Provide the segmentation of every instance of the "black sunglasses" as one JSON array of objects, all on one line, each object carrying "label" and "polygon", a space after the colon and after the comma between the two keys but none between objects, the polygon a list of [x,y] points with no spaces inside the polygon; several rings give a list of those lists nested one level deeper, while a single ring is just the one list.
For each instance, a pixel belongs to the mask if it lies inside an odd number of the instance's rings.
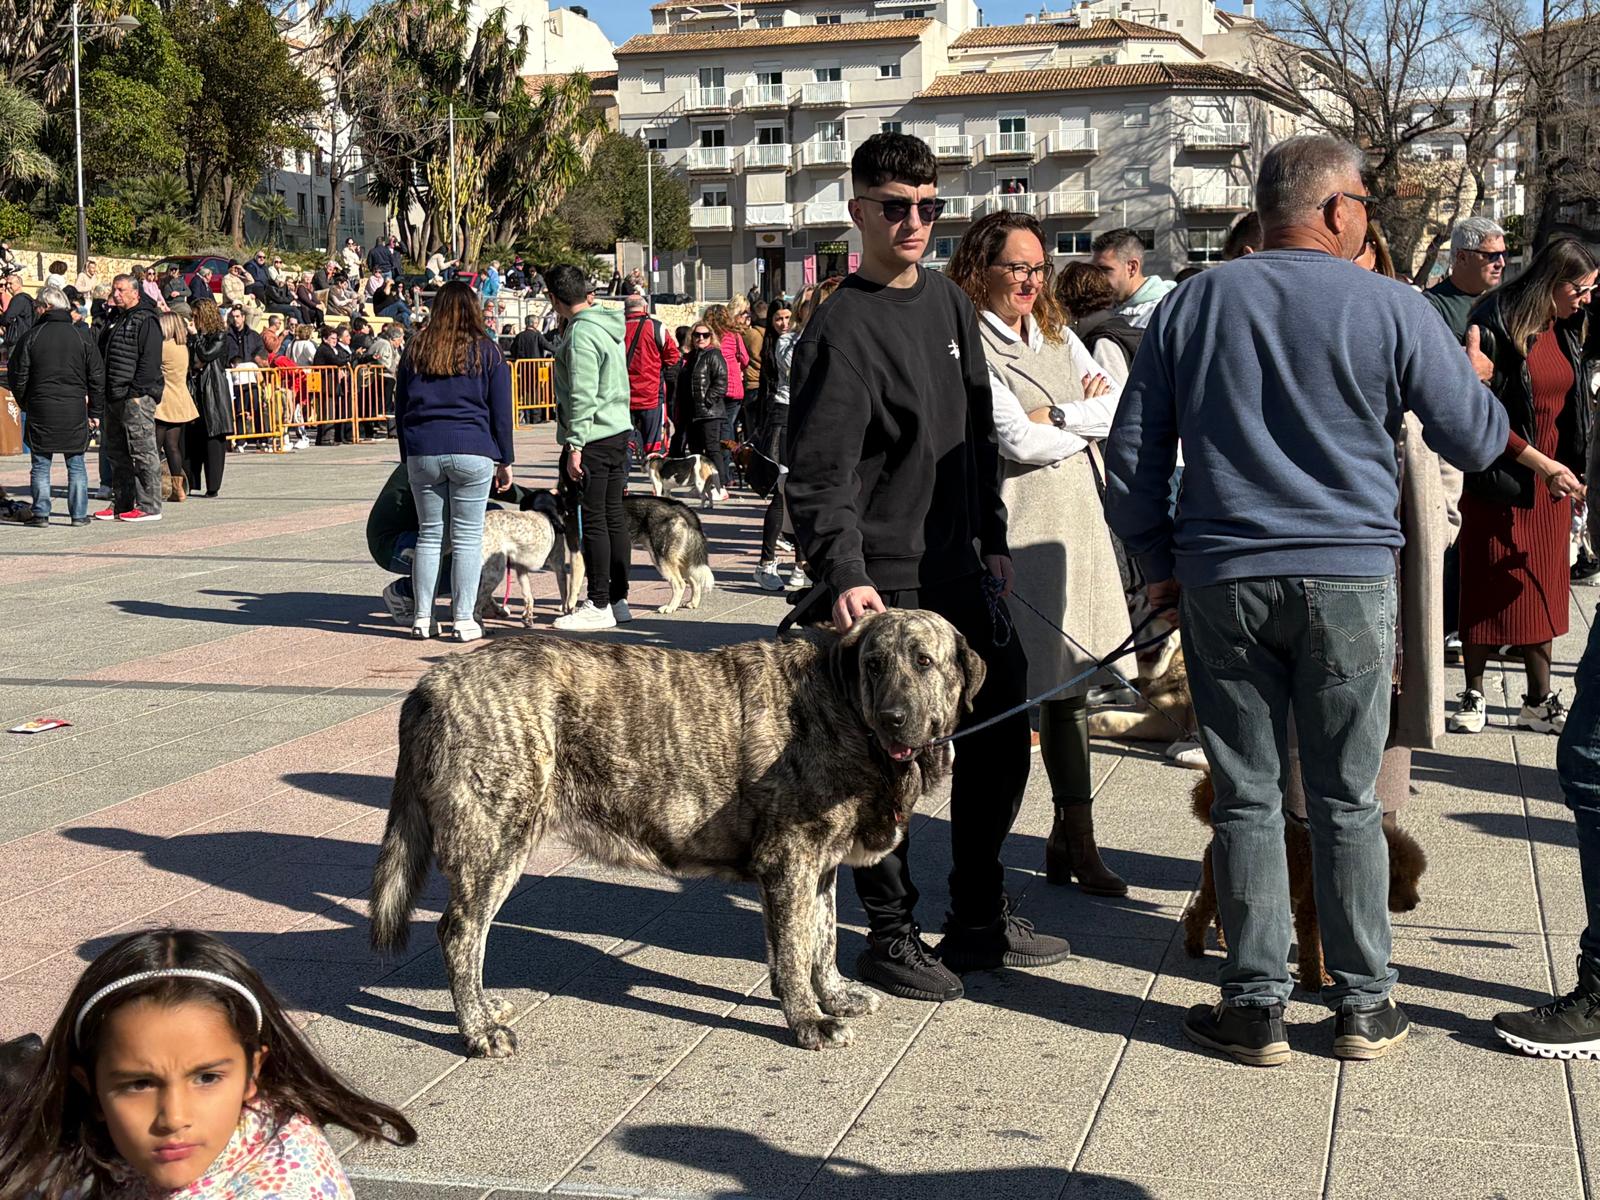
[{"label": "black sunglasses", "polygon": [[697,340],[709,340],[712,335],[708,332],[695,331],[691,333],[691,338]]},{"label": "black sunglasses", "polygon": [[913,202],[905,199],[890,199],[886,200],[859,195],[855,197],[858,201],[867,201],[880,205],[884,220],[891,224],[897,224],[905,220],[912,208],[916,208],[920,221],[924,224],[929,224],[938,219],[944,210],[947,201],[940,198],[928,198]]},{"label": "black sunglasses", "polygon": [[1494,251],[1486,251],[1479,249],[1473,248],[1466,251],[1482,258],[1487,262],[1506,262],[1508,255],[1506,250]]},{"label": "black sunglasses", "polygon": [[1362,204],[1370,215],[1372,208],[1380,202],[1377,196],[1338,191],[1324,198],[1317,206],[1319,210],[1325,207],[1330,203],[1342,197],[1356,201]]}]

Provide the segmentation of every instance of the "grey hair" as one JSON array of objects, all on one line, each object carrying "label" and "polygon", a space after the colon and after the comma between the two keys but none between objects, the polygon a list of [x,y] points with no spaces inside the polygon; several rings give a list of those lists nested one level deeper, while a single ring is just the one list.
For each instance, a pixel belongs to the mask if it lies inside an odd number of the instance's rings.
[{"label": "grey hair", "polygon": [[629,313],[634,312],[643,312],[648,310],[648,303],[645,298],[636,294],[625,297],[624,302],[624,311]]},{"label": "grey hair", "polygon": [[1352,143],[1326,135],[1310,134],[1291,138],[1272,148],[1263,158],[1255,190],[1256,207],[1264,226],[1280,228],[1312,217],[1318,204],[1336,190],[1350,174],[1360,176],[1366,160],[1363,152]]},{"label": "grey hair", "polygon": [[1475,216],[1463,219],[1455,225],[1451,237],[1451,254],[1479,249],[1486,240],[1496,237],[1504,238],[1506,230],[1489,217]]},{"label": "grey hair", "polygon": [[70,306],[70,301],[63,289],[55,286],[45,286],[38,294],[38,302],[46,308],[56,310],[68,310]]}]

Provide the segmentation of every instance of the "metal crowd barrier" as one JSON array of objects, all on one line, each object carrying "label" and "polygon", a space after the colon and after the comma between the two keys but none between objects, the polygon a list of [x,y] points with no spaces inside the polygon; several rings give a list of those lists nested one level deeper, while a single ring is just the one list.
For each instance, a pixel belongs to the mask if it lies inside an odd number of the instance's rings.
[{"label": "metal crowd barrier", "polygon": [[511,361],[512,398],[515,424],[522,426],[554,418],[555,408],[553,359],[519,359]]},{"label": "metal crowd barrier", "polygon": [[228,439],[234,442],[269,441],[271,450],[282,452],[289,431],[349,424],[352,440],[360,441],[362,425],[387,424],[392,414],[392,386],[377,363],[354,366],[317,366],[264,368],[241,365],[228,369],[235,432]]}]

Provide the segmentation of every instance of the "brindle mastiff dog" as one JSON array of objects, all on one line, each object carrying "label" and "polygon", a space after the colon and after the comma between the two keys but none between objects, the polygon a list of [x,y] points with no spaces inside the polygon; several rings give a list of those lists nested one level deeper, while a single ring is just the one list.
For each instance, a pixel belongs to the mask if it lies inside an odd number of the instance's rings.
[{"label": "brindle mastiff dog", "polygon": [[437,665],[418,683],[401,708],[397,775],[372,890],[372,939],[380,950],[403,947],[416,894],[435,855],[451,891],[438,930],[462,1036],[472,1054],[504,1058],[516,1049],[509,1005],[486,998],[481,976],[489,927],[542,837],[552,833],[599,861],[681,875],[710,874],[757,881],[761,893],[772,988],[800,1045],[809,1049],[849,1045],[853,1032],[843,1019],[876,1011],[878,995],[841,978],[836,965],[835,879],[839,864],[871,865],[899,844],[914,806],[948,771],[951,747],[926,744],[953,731],[983,684],[984,666],[956,629],[936,614],[913,610],[870,615],[842,636],[816,631],[702,653],[534,636],[503,640]]}]

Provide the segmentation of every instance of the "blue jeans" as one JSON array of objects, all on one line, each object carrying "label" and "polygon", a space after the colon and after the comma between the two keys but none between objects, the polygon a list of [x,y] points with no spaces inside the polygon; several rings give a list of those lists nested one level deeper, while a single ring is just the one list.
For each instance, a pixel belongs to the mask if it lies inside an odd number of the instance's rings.
[{"label": "blue jeans", "polygon": [[1292,988],[1287,966],[1292,926],[1283,832],[1289,714],[1295,719],[1307,802],[1315,895],[1326,969],[1334,981],[1321,997],[1334,1010],[1380,1003],[1395,984],[1388,910],[1388,854],[1375,787],[1390,721],[1396,602],[1394,579],[1388,578],[1315,578],[1267,577],[1183,589],[1181,636],[1198,723],[1214,786],[1212,861],[1220,914],[1229,949],[1219,977],[1225,1002],[1248,1006],[1288,1001]]},{"label": "blue jeans", "polygon": [[1600,969],[1600,622],[1591,626],[1591,632],[1575,676],[1576,693],[1557,747],[1556,762],[1559,780],[1568,807],[1574,812],[1582,878],[1589,920],[1579,943],[1585,962],[1593,969]]},{"label": "blue jeans", "polygon": [[495,465],[488,456],[457,455],[412,456],[407,460],[408,476],[418,515],[419,525],[413,565],[414,619],[420,621],[432,616],[436,594],[447,512],[449,520],[451,544],[451,596],[454,622],[472,622],[481,571],[483,522]]},{"label": "blue jeans", "polygon": [[[88,484],[84,453],[62,455],[66,462],[67,474],[67,493],[69,516],[74,520],[88,519]],[[51,510],[51,474],[52,454],[33,451],[31,458],[31,483],[34,515],[49,518]]]},{"label": "blue jeans", "polygon": [[[405,532],[396,536],[388,570],[401,577],[395,583],[397,592],[414,603],[413,573],[418,536],[416,532]],[[450,553],[443,553],[439,561],[438,576],[448,579],[452,570],[452,559]]]}]

